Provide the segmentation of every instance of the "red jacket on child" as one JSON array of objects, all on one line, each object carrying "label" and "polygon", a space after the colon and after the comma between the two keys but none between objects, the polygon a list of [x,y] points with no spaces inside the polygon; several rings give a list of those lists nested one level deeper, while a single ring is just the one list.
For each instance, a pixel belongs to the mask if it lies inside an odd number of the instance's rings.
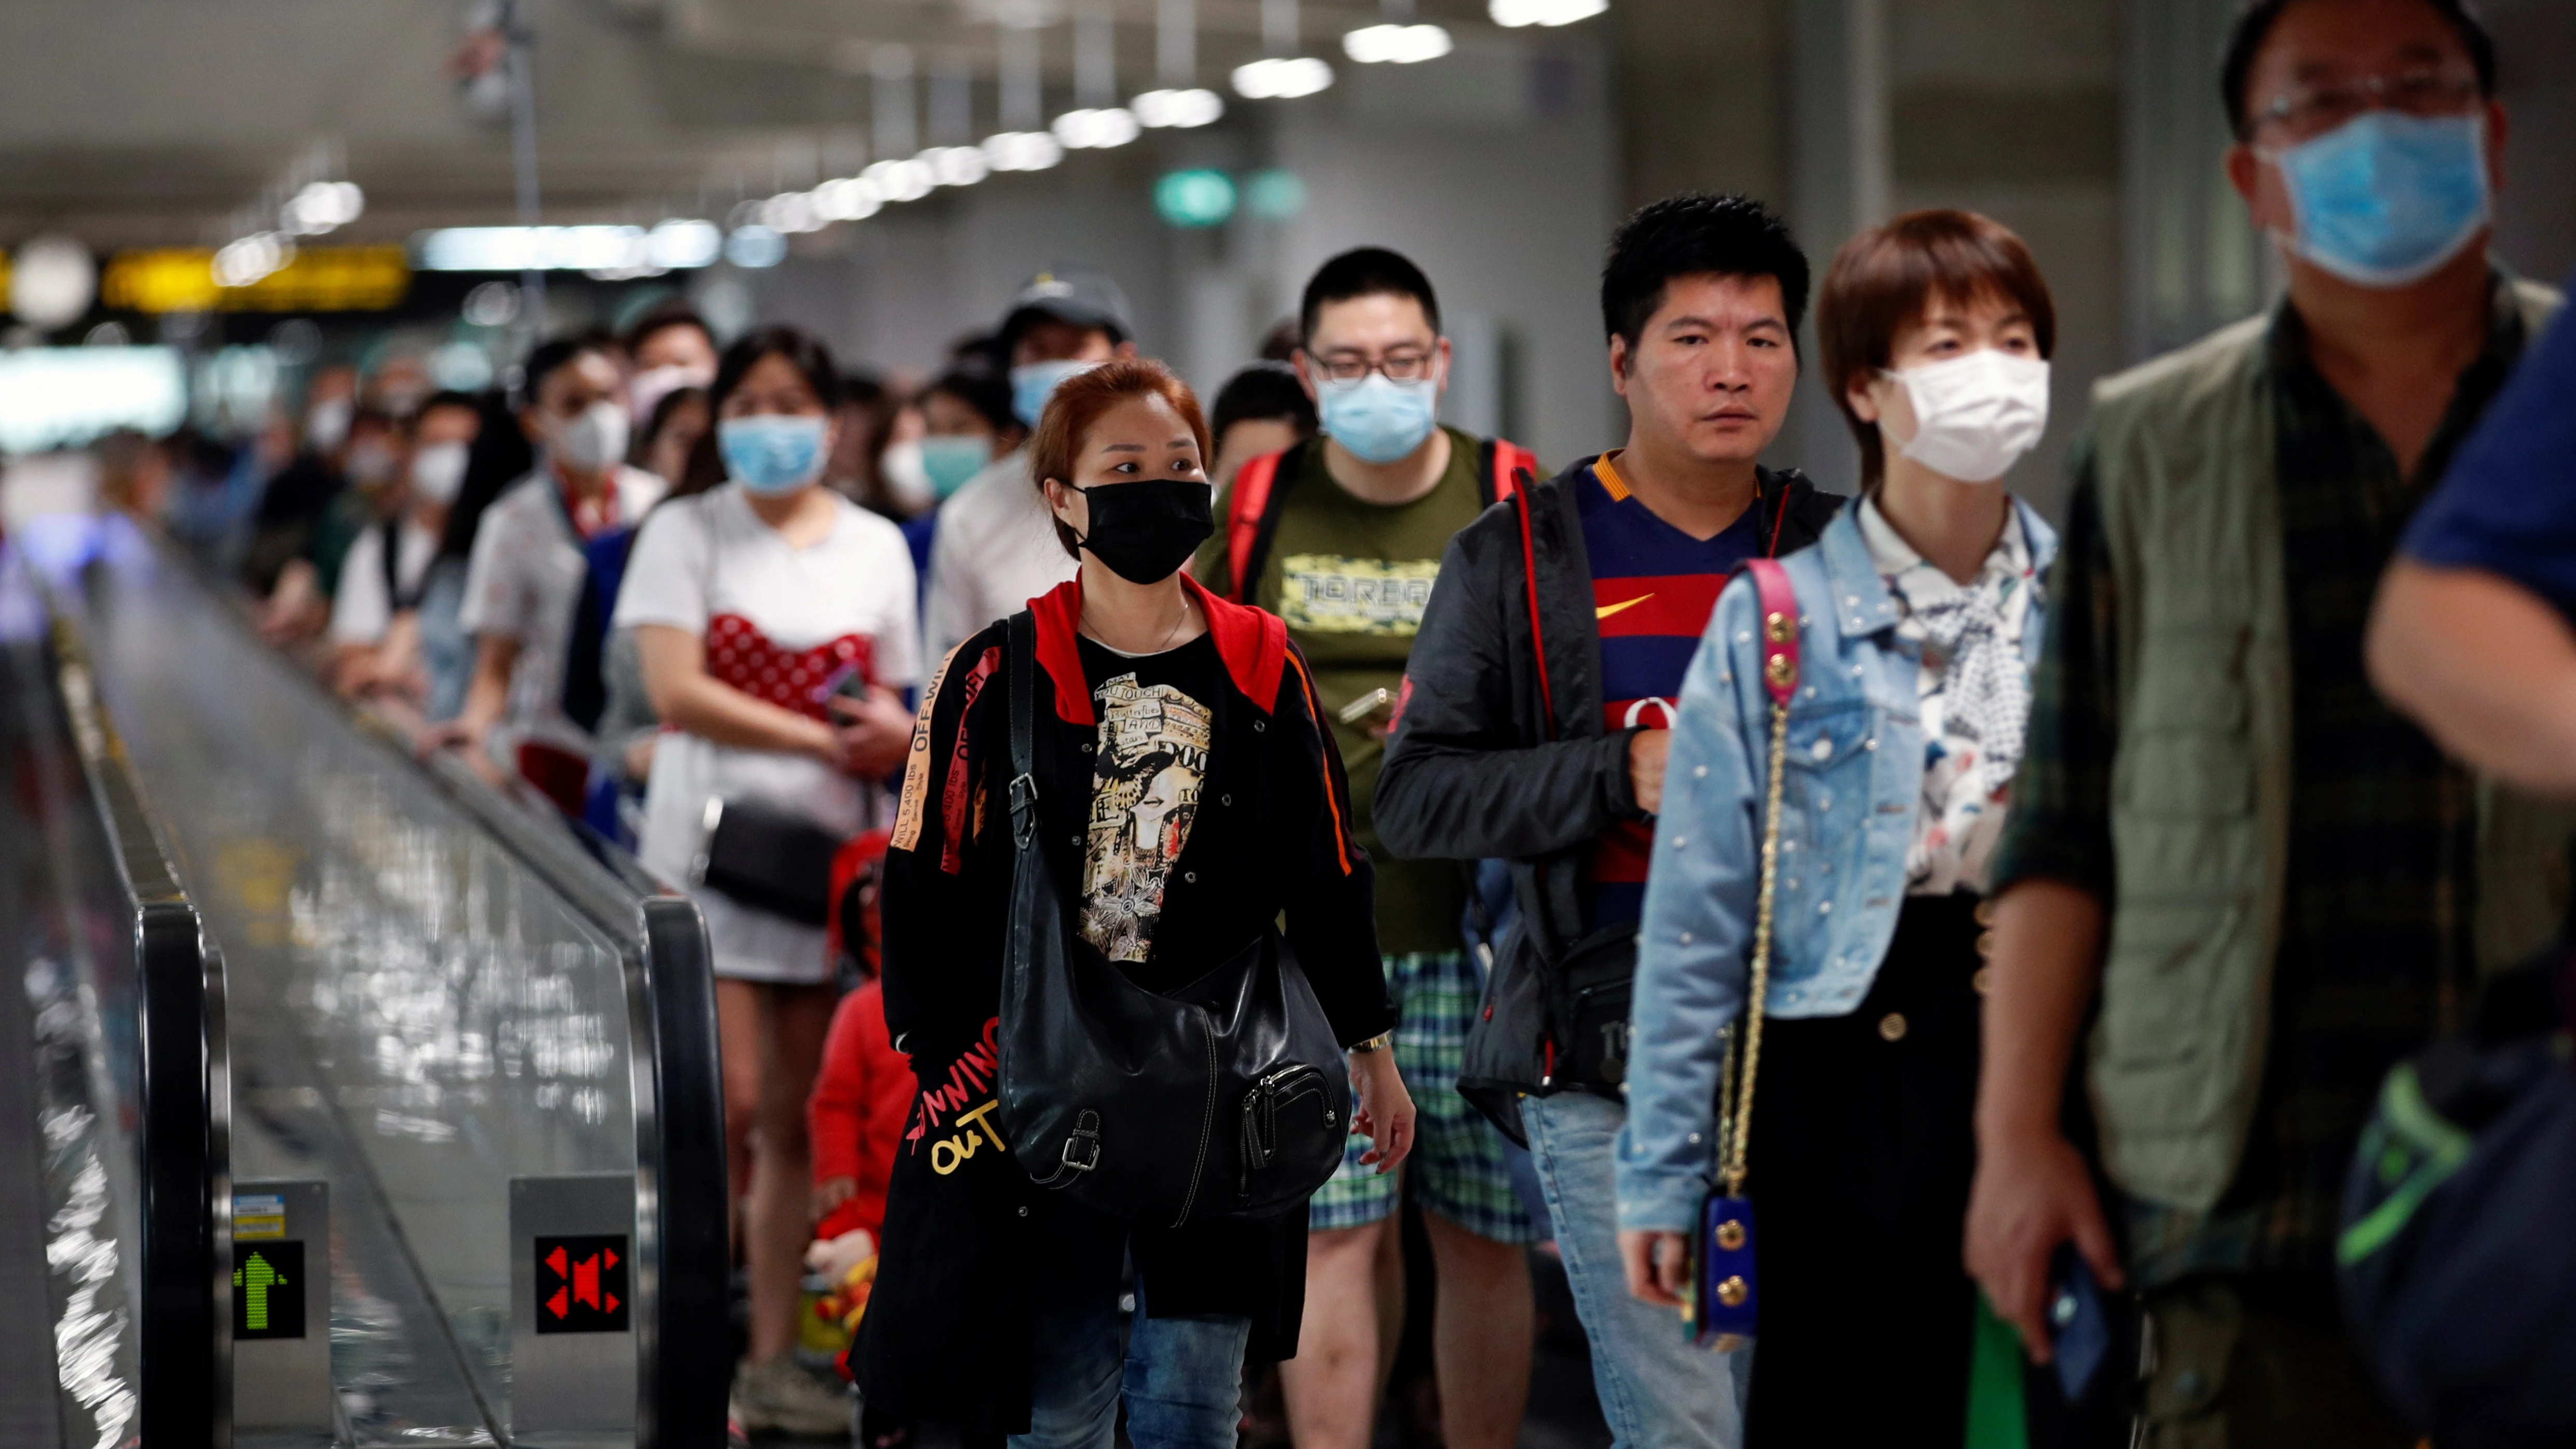
[{"label": "red jacket on child", "polygon": [[807,1105],[811,1168],[815,1183],[842,1176],[856,1180],[857,1191],[814,1228],[816,1239],[830,1239],[861,1227],[881,1240],[891,1168],[916,1090],[909,1059],[892,1048],[879,983],[871,981],[841,999],[831,1023],[820,1070]]}]

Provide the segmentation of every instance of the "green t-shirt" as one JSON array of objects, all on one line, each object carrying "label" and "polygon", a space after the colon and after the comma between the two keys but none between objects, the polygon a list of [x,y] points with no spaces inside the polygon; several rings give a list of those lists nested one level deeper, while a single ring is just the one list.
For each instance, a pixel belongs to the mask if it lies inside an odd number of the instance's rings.
[{"label": "green t-shirt", "polygon": [[[1455,429],[1445,429],[1452,443],[1449,465],[1432,492],[1405,504],[1386,506],[1357,499],[1330,479],[1321,438],[1301,450],[1296,476],[1274,484],[1289,489],[1255,587],[1247,600],[1280,615],[1309,662],[1346,768],[1361,840],[1376,868],[1376,916],[1381,949],[1389,954],[1462,950],[1459,928],[1467,897],[1466,867],[1449,860],[1397,860],[1384,851],[1372,824],[1373,795],[1396,695],[1446,544],[1483,508],[1476,471],[1480,440]],[[1199,555],[1193,572],[1223,593],[1232,585],[1220,504],[1220,527]],[[1382,690],[1383,694],[1356,719],[1345,719],[1342,711]]]}]

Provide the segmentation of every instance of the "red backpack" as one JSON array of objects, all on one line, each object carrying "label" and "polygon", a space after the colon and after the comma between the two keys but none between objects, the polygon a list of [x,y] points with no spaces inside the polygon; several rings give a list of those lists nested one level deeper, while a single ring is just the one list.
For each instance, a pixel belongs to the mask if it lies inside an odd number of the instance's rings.
[{"label": "red backpack", "polygon": [[[1236,603],[1249,603],[1250,580],[1259,578],[1288,490],[1277,486],[1287,463],[1312,441],[1246,461],[1239,470],[1228,494],[1226,524],[1229,588],[1225,596]],[[1515,495],[1517,474],[1537,475],[1537,461],[1533,453],[1503,439],[1486,439],[1479,444],[1477,470],[1481,503],[1487,506]],[[1289,465],[1285,475],[1293,479],[1296,470]]]}]

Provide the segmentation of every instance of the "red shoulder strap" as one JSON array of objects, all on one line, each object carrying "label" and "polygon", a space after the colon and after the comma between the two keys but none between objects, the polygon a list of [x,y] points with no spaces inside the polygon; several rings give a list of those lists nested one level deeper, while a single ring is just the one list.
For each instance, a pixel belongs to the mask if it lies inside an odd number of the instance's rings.
[{"label": "red shoulder strap", "polygon": [[1532,452],[1506,440],[1496,439],[1491,442],[1492,456],[1490,482],[1492,501],[1500,501],[1512,498],[1517,490],[1516,474],[1526,470],[1534,479],[1537,475],[1536,457]]},{"label": "red shoulder strap", "polygon": [[1800,670],[1798,622],[1799,607],[1784,566],[1772,558],[1750,559],[1746,564],[1755,584],[1761,617],[1759,636],[1763,657],[1763,684],[1774,705],[1786,707],[1796,688]]},{"label": "red shoulder strap", "polygon": [[1533,649],[1548,733],[1551,740],[1557,737],[1558,730],[1553,708],[1552,689],[1548,671],[1535,570],[1535,555],[1531,516],[1531,502],[1528,493],[1515,493],[1513,501],[1519,524],[1524,554],[1526,599],[1533,640]]},{"label": "red shoulder strap", "polygon": [[1240,467],[1228,493],[1227,550],[1229,569],[1228,600],[1238,603],[1248,602],[1250,583],[1244,576],[1253,554],[1281,460],[1285,452],[1276,452],[1251,458]]}]

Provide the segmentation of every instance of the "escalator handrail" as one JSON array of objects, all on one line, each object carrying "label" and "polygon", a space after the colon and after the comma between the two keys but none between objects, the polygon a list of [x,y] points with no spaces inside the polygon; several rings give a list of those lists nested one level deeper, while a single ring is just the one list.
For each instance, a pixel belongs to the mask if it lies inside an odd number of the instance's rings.
[{"label": "escalator handrail", "polygon": [[130,765],[111,713],[96,693],[90,658],[79,634],[50,592],[39,585],[49,614],[52,684],[131,912],[141,1008],[138,1032],[141,1096],[142,1272],[138,1356],[142,1440],[153,1445],[209,1444],[218,1419],[229,1420],[230,1318],[229,1072],[223,970]]}]

